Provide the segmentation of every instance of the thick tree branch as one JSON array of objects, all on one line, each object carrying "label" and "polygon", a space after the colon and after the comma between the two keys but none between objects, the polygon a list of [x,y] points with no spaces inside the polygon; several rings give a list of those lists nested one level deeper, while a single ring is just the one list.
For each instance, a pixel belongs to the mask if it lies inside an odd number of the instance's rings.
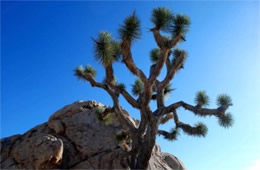
[{"label": "thick tree branch", "polygon": [[[167,74],[162,82],[161,81],[160,87],[162,88],[166,87],[173,78],[175,74],[183,65],[183,60],[177,60],[176,63],[172,63],[170,67],[169,71],[167,71]],[[184,58],[186,54],[181,54],[184,55],[179,58]]]},{"label": "thick tree branch", "polygon": [[173,113],[173,117],[176,127],[176,128],[180,128],[186,133],[190,135],[202,136],[206,137],[205,136],[207,132],[207,127],[205,125],[201,124],[201,123],[194,126],[192,126],[188,124],[186,124],[180,121],[179,120],[176,110],[174,110]]},{"label": "thick tree branch", "polygon": [[150,83],[145,83],[144,86],[144,92],[140,97],[141,101],[141,105],[147,106],[149,103],[152,97],[153,89],[152,90],[152,85],[148,84]]},{"label": "thick tree branch", "polygon": [[158,130],[157,132],[159,135],[168,136],[170,135],[170,133],[164,130]]},{"label": "thick tree branch", "polygon": [[171,67],[170,57],[169,59],[171,53],[170,51],[166,61],[167,74],[169,74]]},{"label": "thick tree branch", "polygon": [[176,36],[175,38],[174,36],[170,42],[169,49],[170,47],[170,49],[175,47],[182,39],[182,37],[180,36]]},{"label": "thick tree branch", "polygon": [[[152,99],[153,87],[157,77],[158,77],[166,60],[168,56],[169,49],[164,49],[166,48],[162,49],[161,48],[160,57],[155,65],[154,67],[153,65],[152,71],[150,73],[149,77],[148,82],[143,85],[145,86],[144,93],[142,103],[145,105],[147,105],[150,101]],[[161,101],[160,99],[158,104],[161,106],[162,106],[162,102],[160,102]],[[160,95],[157,94],[157,99],[159,95],[159,99],[160,98],[162,94]],[[158,92],[158,89],[157,90]]]},{"label": "thick tree branch", "polygon": [[[143,102],[144,105],[147,105],[150,101],[152,98],[152,88],[164,65],[166,63],[168,70],[169,68],[169,64],[170,62],[166,60],[169,60],[170,50],[172,48],[177,45],[178,41],[179,43],[179,38],[177,37],[175,37],[171,40],[170,47],[166,46],[164,38],[161,35],[159,31],[160,30],[155,28],[150,30],[154,33],[154,38],[157,44],[160,48],[160,56],[158,60],[155,65],[150,68],[150,74],[148,79],[148,83],[144,82],[145,88],[142,102]],[[165,86],[161,86],[157,92],[157,103],[158,107],[163,107],[163,90],[164,88],[167,84]],[[168,78],[167,80],[163,83],[167,82]]]},{"label": "thick tree branch", "polygon": [[111,97],[113,101],[114,106],[113,107],[115,111],[116,116],[117,114],[118,119],[125,128],[130,130],[130,133],[135,133],[136,129],[136,127],[134,123],[130,120],[129,115],[125,114],[127,113],[123,111],[122,110],[119,104],[118,96],[106,85],[102,83],[96,82],[93,77],[93,76],[89,74],[85,74],[84,77],[86,80],[90,82],[91,86],[96,87],[98,87],[104,89]]},{"label": "thick tree branch", "polygon": [[164,96],[164,89],[159,87],[157,93],[157,108],[164,108],[165,107],[164,102],[164,98],[163,100]]},{"label": "thick tree branch", "polygon": [[158,130],[157,133],[158,135],[162,135],[165,139],[172,140],[176,140],[178,133],[174,132],[176,133],[173,132],[171,133],[164,130]]},{"label": "thick tree branch", "polygon": [[195,125],[195,127],[188,124],[186,124],[182,122],[179,121],[177,125],[178,128],[180,128],[186,133],[190,135],[199,136],[203,136],[205,137],[207,130],[203,131],[200,127],[196,127]]},{"label": "thick tree branch", "polygon": [[106,78],[106,82],[107,82],[109,86],[114,86],[116,84],[114,76],[114,72],[113,69],[112,64],[109,64],[105,66]]},{"label": "thick tree branch", "polygon": [[140,123],[138,129],[138,131],[139,135],[143,135],[143,134],[145,131],[147,127],[149,121],[150,123],[154,118],[152,114],[152,112],[149,106],[150,105],[141,105],[140,108],[141,118]]},{"label": "thick tree branch", "polygon": [[154,28],[150,30],[153,32],[154,38],[157,44],[157,46],[161,48],[161,49],[165,47],[165,42],[163,38],[160,33],[160,30],[158,28]]},{"label": "thick tree branch", "polygon": [[160,120],[160,124],[164,124],[170,120],[170,119],[174,118],[174,115],[171,113],[166,114],[164,117],[163,116]]},{"label": "thick tree branch", "polygon": [[194,106],[193,106],[182,101],[178,101],[180,102],[177,102],[173,104],[172,104],[165,108],[165,110],[164,114],[166,114],[170,112],[175,111],[177,108],[182,107],[187,110],[191,111],[192,112],[196,115],[203,116],[216,116],[218,117],[224,114],[227,108],[224,108],[224,109],[220,107],[221,108],[213,109],[202,108]]},{"label": "thick tree branch", "polygon": [[170,50],[166,48],[162,48],[164,49],[161,49],[160,54],[160,56],[153,70],[152,74],[149,75],[149,84],[152,85],[154,84],[152,83],[154,83],[156,79],[159,75],[162,69],[162,68],[166,61],[168,56],[168,54]]},{"label": "thick tree branch", "polygon": [[179,133],[178,134],[178,129],[174,128],[176,129],[172,129],[171,132],[168,132],[164,130],[158,130],[157,133],[158,135],[162,135],[164,138],[173,141],[171,140],[176,140]]},{"label": "thick tree branch", "polygon": [[[170,49],[176,46],[179,41],[179,39],[178,37],[174,37],[171,41],[170,46],[168,46],[165,42],[164,38],[161,35],[159,29],[157,29],[155,28],[150,30],[153,32],[154,38],[157,44],[160,48],[160,56],[155,65],[155,67],[154,65],[151,72],[150,70],[149,80],[148,78],[148,83],[147,87],[153,86],[154,83],[156,79],[159,75],[165,63],[166,63],[167,69],[168,71],[170,68],[170,64],[169,57],[171,52]],[[148,98],[150,97],[147,90],[147,92],[145,93],[145,97]],[[167,85],[163,86],[161,86],[163,87],[158,89],[162,90]],[[162,106],[161,103],[162,102],[157,103]],[[160,94],[158,95],[159,97],[160,95]],[[162,94],[164,93],[160,93]]]},{"label": "thick tree branch", "polygon": [[176,36],[172,38],[169,42],[170,43],[166,43],[165,39],[164,38],[160,33],[160,30],[158,28],[154,28],[150,30],[153,32],[153,35],[158,47],[162,49],[162,48],[166,48],[171,49],[175,47],[182,39],[182,36]]},{"label": "thick tree branch", "polygon": [[132,107],[137,108],[139,108],[140,107],[138,102],[125,90],[121,90],[117,87],[115,88],[116,92],[120,92],[120,93],[128,102],[129,103],[130,103]]},{"label": "thick tree branch", "polygon": [[147,79],[144,73],[138,68],[136,66],[133,61],[131,52],[130,48],[131,46],[131,42],[127,40],[123,40],[122,45],[121,43],[121,48],[123,57],[123,61],[127,67],[132,73],[133,74],[137,76],[141,79],[143,83],[146,83]]},{"label": "thick tree branch", "polygon": [[89,81],[92,87],[98,87],[103,89],[107,91],[108,90],[108,86],[102,83],[96,82],[91,74],[85,74],[84,77],[87,81]]},{"label": "thick tree branch", "polygon": [[156,89],[156,94],[157,108],[164,108],[165,107],[164,102],[164,89],[160,88],[159,85],[160,83],[157,79],[155,83]]},{"label": "thick tree branch", "polygon": [[139,108],[139,105],[137,101],[125,90],[121,89],[116,86],[115,78],[114,77],[114,73],[113,69],[112,64],[108,64],[110,65],[105,66],[106,76],[108,85],[118,93],[122,95],[128,102],[128,103],[132,105],[131,106],[135,108]]}]

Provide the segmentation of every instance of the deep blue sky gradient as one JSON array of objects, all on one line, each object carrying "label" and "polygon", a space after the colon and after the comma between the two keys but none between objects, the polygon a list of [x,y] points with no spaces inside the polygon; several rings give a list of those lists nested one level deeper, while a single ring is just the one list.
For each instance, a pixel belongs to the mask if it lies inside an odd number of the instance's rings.
[{"label": "deep blue sky gradient", "polygon": [[[136,64],[148,74],[150,62],[149,57],[149,51],[156,46],[149,28],[151,28],[150,15],[153,7],[164,6],[169,7],[176,13],[182,13],[191,17],[191,26],[187,36],[187,41],[177,46],[188,51],[188,58],[184,69],[178,73],[172,83],[172,87],[177,89],[168,97],[167,104],[182,100],[194,104],[194,95],[199,90],[206,90],[210,98],[211,103],[209,107],[216,108],[215,100],[218,94],[227,93],[232,97],[234,105],[229,111],[234,114],[235,124],[231,129],[225,129],[219,126],[216,118],[205,118],[195,117],[192,113],[182,110],[178,111],[181,120],[192,124],[202,120],[208,125],[209,131],[206,138],[191,137],[182,133],[176,142],[168,142],[159,137],[157,141],[161,147],[162,151],[169,152],[179,157],[190,170],[245,170],[260,158],[260,128],[259,124],[260,120],[260,81],[259,77],[260,71],[260,33],[259,1],[244,2],[246,1],[179,2],[1,2],[1,138],[19,133],[21,134],[40,123],[46,122],[51,114],[62,107],[77,100],[96,100],[104,104],[111,105],[111,100],[105,92],[99,89],[93,89],[89,84],[77,80],[73,75],[73,70],[76,66],[90,64],[98,70],[97,80],[102,81],[104,77],[104,71],[102,67],[93,57],[93,45],[90,37],[97,37],[99,31],[109,31],[118,39],[117,30],[123,19],[135,10],[142,23],[142,38],[133,44],[133,54]],[[128,85],[127,89],[130,90],[135,79],[121,63],[116,63],[114,69],[118,71],[116,76],[119,81]],[[122,99],[121,104],[135,117],[139,118],[139,113],[133,109]],[[161,128],[169,129],[173,126],[172,121]]]}]

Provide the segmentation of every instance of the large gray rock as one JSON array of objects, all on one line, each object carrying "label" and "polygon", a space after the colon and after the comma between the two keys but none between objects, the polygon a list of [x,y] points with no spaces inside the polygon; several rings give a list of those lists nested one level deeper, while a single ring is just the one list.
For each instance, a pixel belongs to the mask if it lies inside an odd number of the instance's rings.
[{"label": "large gray rock", "polygon": [[[37,126],[22,135],[17,135],[2,139],[1,140],[1,169],[84,169],[130,169],[127,160],[121,156],[126,150],[123,145],[118,143],[116,139],[116,134],[123,128],[115,118],[109,126],[100,122],[96,113],[97,109],[104,108],[107,107],[94,101],[78,101],[70,105],[64,107],[53,114],[46,123]],[[161,152],[160,148],[157,144],[153,150],[151,158],[149,162],[149,169],[159,169],[168,170],[172,169],[177,170],[181,170],[185,169],[181,161],[173,155]]]}]

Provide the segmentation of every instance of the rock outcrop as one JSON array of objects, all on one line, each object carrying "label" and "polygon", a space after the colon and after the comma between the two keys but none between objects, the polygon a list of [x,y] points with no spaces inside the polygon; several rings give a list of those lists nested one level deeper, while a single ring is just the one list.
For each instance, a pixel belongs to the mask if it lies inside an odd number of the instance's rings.
[{"label": "rock outcrop", "polygon": [[[2,139],[1,140],[1,169],[84,169],[130,169],[127,159],[121,156],[125,151],[121,144],[116,139],[116,135],[123,129],[119,122],[115,119],[108,125],[101,122],[98,118],[96,109],[105,108],[107,107],[94,101],[78,101],[70,105],[66,106],[52,115],[47,122],[37,126],[22,135],[17,135]],[[166,153],[162,153],[158,145],[155,145],[152,156],[149,162],[149,169],[159,169],[170,170],[168,169],[180,170],[185,169],[181,161],[173,155]]]}]

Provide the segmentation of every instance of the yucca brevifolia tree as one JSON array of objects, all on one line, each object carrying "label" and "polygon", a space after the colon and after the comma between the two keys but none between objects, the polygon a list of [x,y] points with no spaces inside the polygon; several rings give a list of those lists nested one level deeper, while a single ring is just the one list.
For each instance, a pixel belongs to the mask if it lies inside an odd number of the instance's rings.
[{"label": "yucca brevifolia tree", "polygon": [[[192,126],[179,120],[177,112],[177,108],[183,108],[198,116],[213,116],[217,117],[221,126],[228,127],[232,125],[233,120],[231,114],[226,113],[227,108],[232,105],[230,97],[224,94],[220,95],[217,99],[218,108],[214,109],[205,108],[209,102],[209,98],[205,91],[200,91],[196,94],[195,101],[195,105],[189,104],[183,101],[179,101],[167,106],[163,103],[165,95],[173,90],[170,87],[170,82],[174,77],[177,72],[183,68],[188,53],[183,50],[175,48],[177,44],[185,41],[185,35],[190,24],[189,17],[182,15],[174,15],[168,8],[159,7],[152,10],[151,22],[155,25],[150,30],[158,47],[151,50],[150,57],[152,63],[149,75],[147,75],[139,68],[134,63],[131,51],[132,44],[141,36],[140,25],[140,21],[135,13],[126,18],[119,29],[120,40],[118,41],[112,38],[111,34],[107,32],[101,32],[96,39],[92,38],[94,42],[95,52],[96,59],[104,66],[106,75],[104,82],[97,82],[95,78],[96,72],[91,66],[79,67],[75,68],[75,75],[81,79],[89,82],[94,87],[98,87],[107,91],[113,101],[113,106],[108,110],[114,112],[117,117],[132,140],[131,146],[131,151],[124,153],[130,160],[132,169],[146,169],[156,140],[156,135],[161,135],[165,138],[171,140],[175,140],[178,134],[179,129],[190,135],[205,137],[207,132],[207,128],[204,124],[200,122]],[[120,60],[122,61],[131,73],[137,77],[137,79],[132,87],[134,97],[125,90],[125,85],[116,81],[113,68],[113,63]],[[132,122],[127,111],[120,106],[119,99],[120,94],[124,97],[131,106],[139,110],[141,118],[138,125]],[[170,120],[174,120],[175,123],[171,131],[160,130],[158,126]],[[157,78],[165,64],[167,73],[161,82]],[[149,104],[151,100],[155,100],[157,104],[157,109],[152,111]]]}]

